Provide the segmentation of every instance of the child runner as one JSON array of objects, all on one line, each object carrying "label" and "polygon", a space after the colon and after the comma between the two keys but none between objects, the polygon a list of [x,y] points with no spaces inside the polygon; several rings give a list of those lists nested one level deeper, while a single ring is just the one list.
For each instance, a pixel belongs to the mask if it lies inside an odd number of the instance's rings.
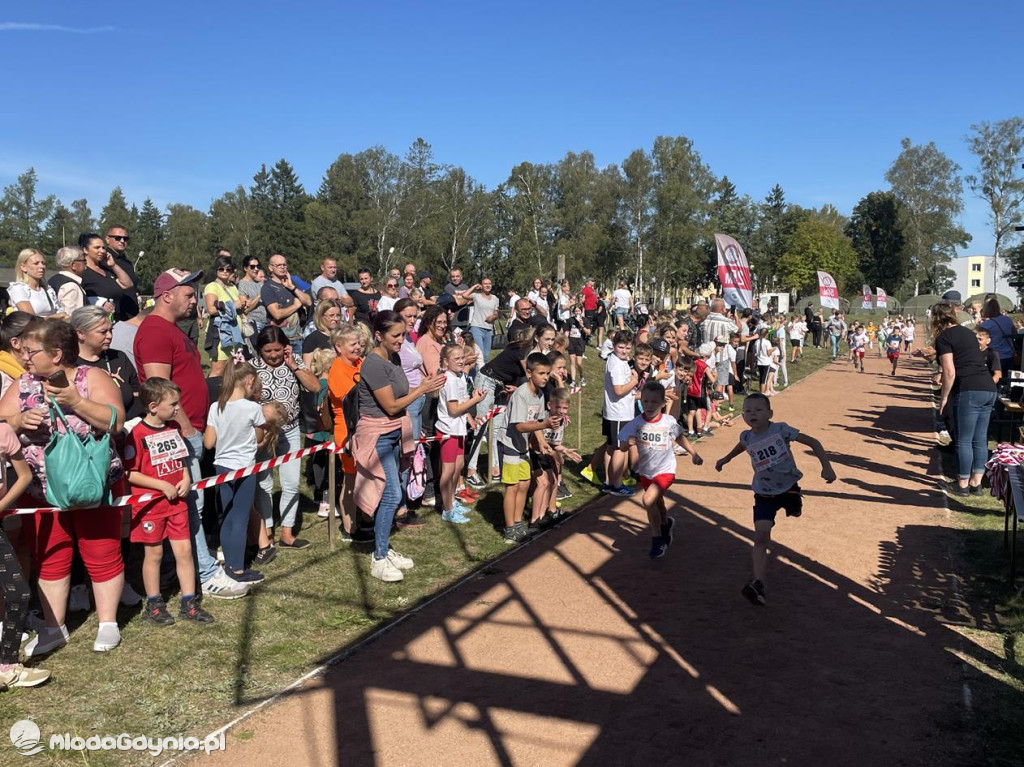
[{"label": "child runner", "polygon": [[789,444],[795,441],[811,448],[822,466],[821,476],[828,483],[834,482],[836,476],[820,442],[785,423],[773,423],[770,402],[764,395],[752,394],[744,402],[743,417],[750,429],[743,431],[736,446],[715,464],[718,472],[734,458],[745,451],[749,453],[754,471],[752,487],[755,495],[753,511],[755,533],[753,551],[753,579],[742,588],[742,594],[755,605],[766,605],[765,586],[768,546],[778,509],[785,509],[787,516],[799,517],[802,512],[801,490],[798,483],[802,476],[795,463]]},{"label": "child runner", "polygon": [[[256,462],[258,444],[263,437],[266,420],[263,407],[259,403],[262,387],[256,370],[250,363],[231,363],[225,369],[220,397],[211,405],[203,441],[206,450],[215,450],[214,465],[218,474],[251,466]],[[245,569],[245,552],[250,515],[254,504],[259,475],[253,474],[218,485],[222,510],[221,541],[225,561],[224,572],[238,582],[253,584],[265,579],[259,571]],[[276,555],[276,548],[268,541],[258,550],[257,559],[258,564],[268,564]]]},{"label": "child runner", "polygon": [[470,413],[486,395],[485,390],[475,390],[472,395],[468,394],[467,379],[464,373],[465,351],[460,344],[448,344],[440,351],[440,367],[445,370],[445,384],[439,395],[436,430],[438,436],[447,438],[440,443],[442,518],[445,522],[463,524],[468,522],[467,509],[456,497],[456,491],[463,468],[467,426],[475,426],[475,422]]},{"label": "child runner", "polygon": [[507,413],[507,427],[498,445],[502,460],[502,482],[505,487],[503,502],[504,526],[503,539],[507,544],[519,543],[529,535],[522,518],[531,482],[531,465],[529,457],[529,439],[535,439],[541,454],[549,455],[551,451],[541,433],[544,428],[555,429],[560,425],[560,419],[548,416],[544,407],[542,392],[549,378],[551,367],[545,355],[534,351],[526,359],[526,381],[515,390],[509,401]]},{"label": "child runner", "polygon": [[130,541],[144,545],[143,580],[147,596],[144,612],[145,620],[160,626],[174,624],[174,618],[168,611],[160,592],[160,571],[164,542],[168,541],[176,563],[177,576],[181,589],[180,618],[199,623],[211,623],[214,619],[200,604],[196,591],[196,579],[186,499],[191,490],[191,477],[182,459],[188,458],[188,447],[175,420],[180,406],[180,388],[166,378],[154,377],[146,380],[140,387],[140,400],[146,414],[128,435],[125,450],[127,480],[132,487],[158,491],[163,496],[142,504],[133,504]]},{"label": "child runner", "polygon": [[[36,687],[49,679],[50,671],[39,668],[27,668],[19,661],[19,650],[31,599],[31,590],[24,576],[16,553],[0,523],[0,584],[5,600],[0,628],[0,691],[16,687]],[[15,481],[5,492],[5,475],[0,472],[0,510],[6,510],[16,503],[32,481],[33,475],[22,453],[20,442],[12,428],[5,423],[0,425],[0,463],[9,462],[14,471]]]},{"label": "child runner", "polygon": [[887,357],[892,366],[891,375],[895,376],[896,371],[900,355],[901,339],[901,333],[894,325],[887,335],[885,344]]},{"label": "child runner", "polygon": [[859,366],[860,373],[864,373],[864,358],[869,339],[866,331],[863,325],[858,325],[856,332],[853,336],[851,342],[851,350],[855,367]]},{"label": "child runner", "polygon": [[651,560],[662,557],[671,543],[674,519],[668,516],[663,494],[675,480],[676,460],[673,444],[677,442],[692,458],[694,465],[700,465],[704,462],[689,442],[683,429],[673,417],[663,412],[666,401],[664,388],[655,381],[645,385],[641,395],[642,414],[636,417],[620,431],[619,438],[622,443],[635,446],[637,451],[637,469],[640,475],[640,484],[643,490],[643,503],[647,512],[652,535]]}]

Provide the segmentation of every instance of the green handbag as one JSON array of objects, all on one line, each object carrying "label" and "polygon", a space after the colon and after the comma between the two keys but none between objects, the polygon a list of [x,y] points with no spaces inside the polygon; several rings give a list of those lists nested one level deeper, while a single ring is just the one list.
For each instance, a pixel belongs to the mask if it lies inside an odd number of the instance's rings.
[{"label": "green handbag", "polygon": [[[66,509],[95,507],[112,501],[108,480],[111,461],[110,434],[116,420],[116,409],[110,405],[111,418],[107,433],[98,439],[90,432],[83,437],[72,431],[65,415],[56,401],[50,398],[51,438],[44,451],[44,462],[46,477],[45,497],[48,503],[57,508]],[[64,424],[65,432],[58,432],[57,420]]]}]

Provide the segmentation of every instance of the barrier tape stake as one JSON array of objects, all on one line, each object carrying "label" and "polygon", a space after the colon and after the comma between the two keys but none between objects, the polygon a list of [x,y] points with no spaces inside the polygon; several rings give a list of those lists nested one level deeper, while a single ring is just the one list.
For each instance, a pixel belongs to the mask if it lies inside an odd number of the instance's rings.
[{"label": "barrier tape stake", "polygon": [[336,480],[335,476],[336,464],[338,456],[332,451],[328,453],[327,467],[328,473],[328,491],[329,497],[328,520],[328,536],[329,550],[333,552],[335,549],[335,516],[337,499],[336,498]]}]

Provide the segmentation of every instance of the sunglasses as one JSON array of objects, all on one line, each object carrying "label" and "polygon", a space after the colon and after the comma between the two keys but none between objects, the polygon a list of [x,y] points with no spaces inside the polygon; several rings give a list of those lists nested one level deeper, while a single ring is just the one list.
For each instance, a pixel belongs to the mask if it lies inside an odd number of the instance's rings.
[{"label": "sunglasses", "polygon": [[127,243],[130,242],[130,236],[122,236],[108,235],[109,238],[119,242]]},{"label": "sunglasses", "polygon": [[387,283],[385,287],[388,288],[396,288],[398,287],[396,283]]}]

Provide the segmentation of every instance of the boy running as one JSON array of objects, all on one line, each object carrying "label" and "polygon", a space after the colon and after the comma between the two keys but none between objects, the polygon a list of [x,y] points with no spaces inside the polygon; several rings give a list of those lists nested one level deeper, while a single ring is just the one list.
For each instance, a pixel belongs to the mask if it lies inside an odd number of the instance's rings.
[{"label": "boy running", "polygon": [[640,476],[640,484],[643,491],[642,501],[647,511],[649,523],[653,534],[650,559],[663,557],[671,543],[674,520],[668,516],[663,494],[675,480],[676,460],[673,444],[677,442],[692,458],[694,465],[700,465],[704,462],[688,441],[684,430],[672,416],[662,412],[666,402],[665,389],[656,382],[649,382],[643,388],[640,401],[643,412],[623,428],[619,434],[620,445],[636,446],[637,454],[636,468]]},{"label": "boy running", "polygon": [[803,475],[797,468],[789,444],[795,441],[811,448],[822,465],[821,477],[829,484],[837,478],[820,442],[785,423],[773,423],[769,398],[756,393],[747,397],[743,406],[743,417],[750,429],[741,433],[738,444],[725,456],[717,462],[715,467],[718,472],[734,458],[745,451],[750,454],[754,475],[752,486],[755,495],[753,511],[755,532],[753,551],[753,578],[742,590],[742,594],[755,605],[766,605],[765,580],[768,554],[767,550],[778,509],[785,509],[787,516],[799,517],[802,512],[801,490],[798,484]]}]

